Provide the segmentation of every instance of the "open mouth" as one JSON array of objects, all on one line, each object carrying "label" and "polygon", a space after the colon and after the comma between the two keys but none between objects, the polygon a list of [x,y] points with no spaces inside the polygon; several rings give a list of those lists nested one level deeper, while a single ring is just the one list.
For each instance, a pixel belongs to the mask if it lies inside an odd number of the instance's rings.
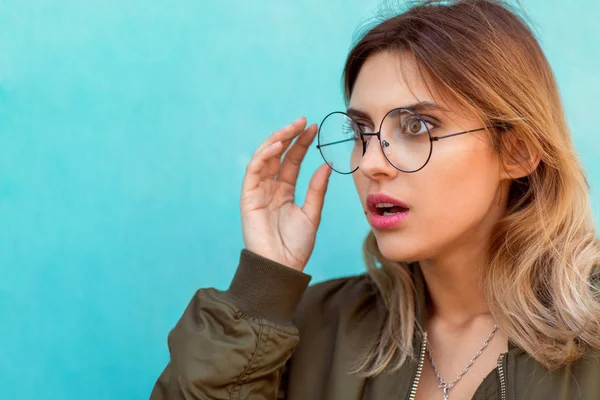
[{"label": "open mouth", "polygon": [[376,204],[374,208],[373,207],[373,212],[378,215],[385,216],[391,216],[403,213],[408,211],[408,208],[400,206],[387,203],[379,203],[381,204]]},{"label": "open mouth", "polygon": [[369,219],[373,228],[378,229],[391,229],[396,227],[406,219],[410,211],[409,206],[402,201],[386,194],[382,192],[378,193],[374,193],[367,196],[367,206],[370,213]]}]

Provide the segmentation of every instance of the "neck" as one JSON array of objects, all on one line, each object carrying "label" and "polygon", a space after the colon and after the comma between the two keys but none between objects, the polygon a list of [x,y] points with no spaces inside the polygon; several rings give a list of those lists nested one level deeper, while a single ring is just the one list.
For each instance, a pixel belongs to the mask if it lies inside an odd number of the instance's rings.
[{"label": "neck", "polygon": [[483,317],[488,322],[492,322],[486,300],[484,295],[482,278],[488,254],[489,241],[494,225],[506,209],[508,189],[500,192],[505,194],[500,202],[500,206],[492,205],[488,217],[472,230],[436,256],[419,262],[429,294],[426,319],[439,321],[450,327],[461,328]]},{"label": "neck", "polygon": [[442,259],[430,260],[422,260],[420,264],[429,294],[428,310],[428,318],[442,321],[453,326],[460,326],[468,324],[476,318],[490,314],[485,300],[481,278],[481,269],[485,262],[485,253],[476,248],[472,248],[467,251],[457,252],[448,255]]}]

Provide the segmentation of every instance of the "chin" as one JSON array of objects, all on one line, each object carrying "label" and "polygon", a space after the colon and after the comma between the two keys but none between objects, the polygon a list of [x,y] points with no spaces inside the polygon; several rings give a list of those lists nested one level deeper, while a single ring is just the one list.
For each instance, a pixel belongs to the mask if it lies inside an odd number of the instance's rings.
[{"label": "chin", "polygon": [[380,251],[384,258],[391,261],[402,262],[414,262],[428,258],[430,255],[423,243],[423,241],[411,240],[405,234],[395,233],[393,231],[379,232],[374,231],[374,234]]}]

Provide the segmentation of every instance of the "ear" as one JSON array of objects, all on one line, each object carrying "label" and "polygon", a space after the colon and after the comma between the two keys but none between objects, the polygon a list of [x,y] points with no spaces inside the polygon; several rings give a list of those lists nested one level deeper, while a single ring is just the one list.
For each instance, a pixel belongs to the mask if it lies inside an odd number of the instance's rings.
[{"label": "ear", "polygon": [[539,165],[541,158],[539,152],[533,149],[523,140],[515,137],[515,135],[511,135],[511,137],[505,138],[504,145],[502,146],[501,157],[503,168],[501,172],[501,179],[506,180],[515,180],[530,175]]}]

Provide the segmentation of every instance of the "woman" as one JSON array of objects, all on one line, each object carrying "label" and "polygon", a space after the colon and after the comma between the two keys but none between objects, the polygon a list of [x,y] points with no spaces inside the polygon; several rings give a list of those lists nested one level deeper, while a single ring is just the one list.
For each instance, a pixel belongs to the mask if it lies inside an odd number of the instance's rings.
[{"label": "woman", "polygon": [[[241,206],[245,247],[229,290],[200,289],[169,337],[171,360],[155,386],[151,399],[419,399],[502,399],[600,399],[600,357],[599,248],[589,204],[586,180],[572,143],[552,70],[528,26],[507,5],[488,0],[421,3],[369,30],[350,52],[343,72],[348,111],[329,114],[319,126],[318,146],[326,162],[314,173],[303,206],[294,204],[294,188],[302,160],[318,132],[303,117],[272,135],[257,150],[249,164],[242,187]],[[322,282],[307,289],[310,276],[302,272],[312,252],[331,170],[352,175],[371,230],[364,245],[368,274]]]}]

